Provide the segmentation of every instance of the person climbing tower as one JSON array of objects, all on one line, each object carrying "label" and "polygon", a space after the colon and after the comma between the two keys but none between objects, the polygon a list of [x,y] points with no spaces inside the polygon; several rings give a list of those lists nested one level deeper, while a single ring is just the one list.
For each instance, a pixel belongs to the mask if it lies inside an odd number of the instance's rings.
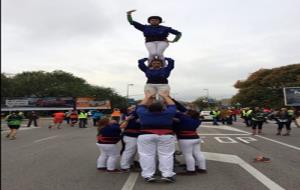
[{"label": "person climbing tower", "polygon": [[170,58],[165,58],[168,64],[164,67],[162,67],[162,61],[159,59],[153,59],[149,64],[149,67],[144,63],[148,60],[148,63],[149,61],[147,58],[143,58],[138,61],[138,65],[140,69],[144,72],[147,78],[147,81],[145,86],[144,89],[145,94],[149,93],[151,94],[155,94],[156,97],[157,95],[157,99],[160,99],[158,94],[162,92],[166,92],[168,95],[170,92],[170,87],[168,83],[168,79],[167,79],[170,75],[171,72],[174,67],[174,60]]},{"label": "person climbing tower", "polygon": [[[148,56],[149,62],[147,63],[151,63],[151,62],[155,57],[156,56],[163,61],[163,65],[165,60],[163,54],[165,50],[169,45],[169,43],[173,43],[178,41],[181,37],[182,33],[169,27],[160,25],[162,22],[162,18],[159,16],[150,16],[148,19],[148,23],[151,25],[144,25],[140,23],[133,20],[131,14],[137,10],[131,10],[127,12],[127,18],[129,23],[139,30],[142,31],[145,37],[145,44],[147,49],[149,53],[149,58]],[[171,41],[170,42],[167,38],[170,33],[175,35],[176,37]]]}]

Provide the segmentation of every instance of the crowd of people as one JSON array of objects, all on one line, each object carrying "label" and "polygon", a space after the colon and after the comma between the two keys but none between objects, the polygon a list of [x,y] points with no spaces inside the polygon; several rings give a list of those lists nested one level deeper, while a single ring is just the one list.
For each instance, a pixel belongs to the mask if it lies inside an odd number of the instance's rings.
[{"label": "crowd of people", "polygon": [[[273,120],[278,126],[276,134],[277,135],[289,136],[291,132],[291,125],[293,121],[297,127],[300,127],[300,123],[296,119],[300,117],[300,111],[292,108],[289,109],[285,107],[278,109],[272,109],[257,107],[251,108],[247,107],[240,109],[233,108],[219,109],[215,109],[210,112],[213,118],[213,125],[218,125],[219,122],[222,122],[223,124],[232,125],[233,121],[237,121],[236,120],[238,114],[244,121],[246,127],[252,127],[252,134],[255,135],[259,134],[263,134],[262,131],[264,123],[268,123],[268,121]],[[287,131],[282,134],[283,127]]]},{"label": "crowd of people", "polygon": [[[89,118],[93,119],[92,120],[93,126],[96,126],[98,121],[106,115],[100,110],[84,111],[86,110],[73,110],[71,111],[57,111],[50,115],[52,118],[51,124],[47,126],[50,129],[54,128],[61,129],[62,127],[63,122],[65,121],[67,125],[71,127],[75,127],[77,124],[79,128],[87,128],[87,126]],[[7,123],[9,129],[9,133],[5,136],[8,138],[12,140],[16,139],[17,130],[21,127],[21,125],[24,121],[26,119],[28,120],[26,126],[31,128],[32,124],[35,127],[40,127],[38,126],[42,124],[38,121],[40,117],[37,111],[28,111],[30,112],[24,114],[24,112],[16,111],[11,111],[4,119]]]}]

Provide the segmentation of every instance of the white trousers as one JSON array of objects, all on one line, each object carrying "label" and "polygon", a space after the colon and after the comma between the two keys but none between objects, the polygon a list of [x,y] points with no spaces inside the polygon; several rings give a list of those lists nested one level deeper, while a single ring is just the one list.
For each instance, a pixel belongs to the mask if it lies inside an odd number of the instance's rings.
[{"label": "white trousers", "polygon": [[158,166],[160,171],[161,171],[163,177],[170,177],[176,175],[173,171],[174,167],[173,165],[174,159],[173,155],[175,151],[175,137],[172,135],[164,135],[148,134],[146,135],[139,135],[137,142],[141,168],[142,168],[142,172],[141,174],[144,178],[153,176],[155,174],[156,168],[156,154],[158,153],[159,166]]},{"label": "white trousers", "polygon": [[206,161],[202,152],[201,153],[200,139],[181,139],[178,141],[181,150],[184,156],[188,172],[189,171],[195,171],[195,165],[199,167],[201,169],[206,169]]},{"label": "white trousers", "polygon": [[116,169],[116,166],[119,156],[120,153],[118,148],[117,145],[118,144],[102,144],[96,143],[100,151],[100,154],[97,160],[97,168],[102,168],[106,167],[108,171],[109,170],[113,170]]},{"label": "white trousers", "polygon": [[129,169],[131,164],[132,164],[134,157],[137,151],[137,138],[135,137],[124,136],[123,139],[123,140],[125,144],[125,148],[123,152],[121,157],[120,164],[122,169]]},{"label": "white trousers", "polygon": [[155,94],[156,99],[162,100],[164,98],[161,98],[158,94],[162,92],[167,92],[169,95],[170,91],[170,86],[167,84],[146,84],[144,88],[144,93],[147,94]]},{"label": "white trousers", "polygon": [[165,59],[163,55],[163,53],[165,50],[169,45],[169,43],[165,41],[152,41],[154,42],[149,42],[145,43],[145,45],[149,53],[148,62],[149,64],[155,57],[156,56],[160,59],[164,61]]}]

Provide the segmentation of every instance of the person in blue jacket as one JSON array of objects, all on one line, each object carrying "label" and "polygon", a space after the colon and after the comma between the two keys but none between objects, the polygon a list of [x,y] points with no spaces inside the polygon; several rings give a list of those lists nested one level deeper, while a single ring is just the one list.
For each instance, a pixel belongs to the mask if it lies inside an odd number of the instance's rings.
[{"label": "person in blue jacket", "polygon": [[181,173],[179,174],[193,175],[197,173],[197,172],[202,173],[206,173],[206,162],[203,154],[200,147],[201,145],[200,141],[201,141],[197,132],[197,128],[200,126],[201,122],[199,118],[199,114],[200,113],[195,110],[188,110],[185,112],[178,112],[175,116],[178,120],[179,118],[179,122],[176,126],[176,130],[175,128],[177,139],[178,139],[178,143],[183,154],[186,164],[186,172]]},{"label": "person in blue jacket", "polygon": [[120,170],[116,169],[117,165],[117,162],[120,156],[119,153],[119,149],[117,145],[121,138],[121,131],[120,126],[115,120],[111,120],[108,118],[104,118],[98,122],[98,128],[97,141],[96,145],[97,145],[101,153],[98,158],[97,161],[97,169],[100,170],[105,170],[108,172],[120,172]]},{"label": "person in blue jacket", "polygon": [[164,58],[166,59],[168,63],[166,67],[162,67],[162,61],[158,59],[155,59],[151,61],[149,67],[144,63],[148,60],[149,63],[149,61],[147,58],[143,58],[138,61],[138,66],[145,74],[147,78],[147,81],[145,86],[144,89],[145,94],[153,94],[156,96],[161,93],[165,93],[169,94],[170,92],[170,87],[168,84],[168,78],[170,74],[174,67],[174,60],[170,58]]},{"label": "person in blue jacket", "polygon": [[166,106],[164,106],[162,102],[153,101],[153,94],[146,94],[145,97],[140,104],[136,107],[136,112],[140,120],[140,133],[137,140],[138,151],[139,155],[142,172],[141,174],[144,179],[148,182],[152,182],[156,180],[154,176],[156,168],[156,156],[158,153],[159,169],[161,172],[162,176],[161,180],[168,182],[175,182],[175,177],[173,161],[173,155],[175,151],[175,139],[173,129],[172,127],[173,119],[176,113],[176,108],[175,104],[170,97],[166,94],[160,94],[164,99]]},{"label": "person in blue jacket", "polygon": [[[162,22],[162,18],[159,16],[150,16],[148,19],[148,23],[151,25],[144,25],[140,23],[133,20],[131,14],[131,13],[137,11],[135,10],[131,10],[127,12],[127,18],[128,22],[132,25],[138,30],[142,31],[144,35],[145,39],[145,44],[147,49],[149,53],[149,61],[153,60],[155,56],[158,56],[158,58],[164,61],[164,58],[163,53],[165,50],[169,45],[169,43],[173,43],[178,41],[181,37],[182,33],[169,27],[160,25]],[[177,36],[171,41],[170,42],[167,38],[169,34],[173,34]]]},{"label": "person in blue jacket", "polygon": [[134,161],[135,154],[137,153],[137,139],[139,135],[140,131],[140,123],[138,122],[138,118],[137,114],[135,110],[135,106],[130,106],[127,111],[127,115],[120,126],[123,130],[123,134],[124,150],[122,153],[120,162],[121,170],[124,171],[130,171],[131,167],[131,165],[136,166],[133,164],[137,164],[137,161]]},{"label": "person in blue jacket", "polygon": [[99,111],[101,110],[96,110],[92,112],[93,126],[96,126],[98,121],[103,117],[103,113],[101,112]]}]

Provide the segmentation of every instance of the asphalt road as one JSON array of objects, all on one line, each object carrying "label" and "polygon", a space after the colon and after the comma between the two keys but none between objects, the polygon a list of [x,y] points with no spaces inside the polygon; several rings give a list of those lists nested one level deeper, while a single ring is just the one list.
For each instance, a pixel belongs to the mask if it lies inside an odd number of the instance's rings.
[{"label": "asphalt road", "polygon": [[[292,127],[292,136],[276,136],[276,125],[271,123],[264,125],[264,136],[251,136],[251,129],[246,127],[241,121],[237,122],[232,126],[212,126],[210,122],[204,122],[199,129],[203,142],[201,148],[207,159],[208,174],[203,174],[195,176],[176,176],[177,182],[172,184],[160,182],[150,184],[145,182],[137,172],[127,173],[116,173],[112,174],[96,170],[96,160],[100,152],[95,144],[96,140],[96,127],[91,127],[84,129],[76,127],[72,128],[65,125],[62,129],[48,129],[49,120],[43,120],[40,127],[22,127],[18,132],[16,141],[5,138],[6,128],[2,125],[1,140],[1,173],[1,190],[109,190],[146,190],[150,189],[169,190],[193,190],[198,189],[221,190],[249,190],[280,189],[295,190],[300,189],[300,128]],[[270,163],[256,163],[252,160],[258,155],[262,155],[272,159]],[[177,159],[183,162],[183,157],[177,155]],[[176,171],[182,171],[181,167],[176,167]]]}]

